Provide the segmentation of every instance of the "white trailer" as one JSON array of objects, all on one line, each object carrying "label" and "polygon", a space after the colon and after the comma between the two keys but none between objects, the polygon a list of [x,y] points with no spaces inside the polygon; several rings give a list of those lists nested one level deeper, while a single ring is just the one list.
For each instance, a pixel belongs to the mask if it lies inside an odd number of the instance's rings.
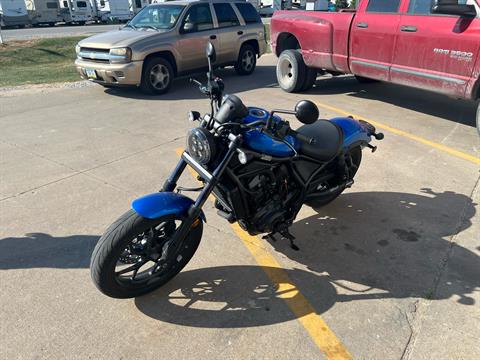
[{"label": "white trailer", "polygon": [[149,5],[149,1],[147,0],[129,0],[130,4],[130,9],[134,15],[138,13],[140,10]]},{"label": "white trailer", "polygon": [[15,26],[22,27],[29,24],[29,19],[28,14],[24,0],[0,0],[0,25],[2,28],[5,27]]},{"label": "white trailer", "polygon": [[130,20],[133,16],[133,13],[130,8],[130,4],[129,0],[92,0],[95,6],[93,6],[96,10],[96,14],[97,20],[104,22],[113,21],[120,21],[122,22]]},{"label": "white trailer", "polygon": [[51,26],[55,25],[55,23],[63,21],[63,19],[60,12],[60,8],[58,0],[25,0],[26,7],[27,9],[31,24],[34,25],[47,24]]},{"label": "white trailer", "polygon": [[95,19],[94,11],[91,4],[89,0],[60,0],[60,5],[61,13],[63,21],[68,24],[75,23],[84,25],[88,21],[94,21]]}]

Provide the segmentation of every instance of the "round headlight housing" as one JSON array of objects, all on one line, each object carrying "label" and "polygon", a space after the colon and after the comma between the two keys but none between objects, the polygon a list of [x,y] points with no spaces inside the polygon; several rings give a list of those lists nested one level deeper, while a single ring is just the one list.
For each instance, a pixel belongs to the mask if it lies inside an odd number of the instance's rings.
[{"label": "round headlight housing", "polygon": [[207,130],[203,128],[194,128],[189,131],[187,138],[187,148],[188,152],[195,160],[204,165],[208,164],[213,158],[215,154],[215,140],[213,135]]}]

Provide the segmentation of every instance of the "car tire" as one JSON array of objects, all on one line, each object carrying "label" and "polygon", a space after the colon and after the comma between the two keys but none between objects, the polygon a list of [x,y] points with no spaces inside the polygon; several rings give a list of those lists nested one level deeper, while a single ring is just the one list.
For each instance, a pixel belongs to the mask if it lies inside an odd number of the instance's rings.
[{"label": "car tire", "polygon": [[311,89],[314,85],[318,74],[316,69],[306,66],[306,74],[303,86],[302,85],[301,91],[306,91]]},{"label": "car tire", "polygon": [[168,92],[172,84],[174,76],[173,67],[169,61],[162,57],[154,57],[148,59],[144,64],[142,73],[142,77],[140,87],[143,93],[153,95],[160,95]]},{"label": "car tire", "polygon": [[299,50],[285,50],[280,55],[277,63],[276,70],[277,79],[278,83],[283,90],[290,93],[300,91],[304,85],[307,71],[307,68],[303,60],[303,58]]},{"label": "car tire", "polygon": [[355,77],[358,82],[362,84],[374,83],[380,81],[378,80],[377,80],[356,75]]},{"label": "car tire", "polygon": [[249,44],[243,44],[240,49],[238,58],[235,67],[236,72],[240,75],[248,75],[252,74],[255,69],[256,65],[256,61],[257,55],[255,50],[253,46]]}]

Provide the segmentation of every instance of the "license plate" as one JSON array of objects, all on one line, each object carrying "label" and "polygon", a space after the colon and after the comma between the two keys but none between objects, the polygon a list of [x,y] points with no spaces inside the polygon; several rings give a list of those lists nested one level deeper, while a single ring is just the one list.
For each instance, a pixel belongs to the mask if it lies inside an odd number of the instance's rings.
[{"label": "license plate", "polygon": [[97,75],[95,70],[91,69],[85,69],[85,72],[88,78],[93,79],[97,79]]}]

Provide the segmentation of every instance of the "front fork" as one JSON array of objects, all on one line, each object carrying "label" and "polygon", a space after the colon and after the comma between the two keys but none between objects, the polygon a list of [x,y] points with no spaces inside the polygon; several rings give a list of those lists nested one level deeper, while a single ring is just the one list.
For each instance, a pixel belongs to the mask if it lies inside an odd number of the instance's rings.
[{"label": "front fork", "polygon": [[187,218],[182,223],[172,238],[168,251],[175,254],[178,250],[182,248],[183,243],[195,220],[200,216],[202,208],[211,193],[219,181],[222,175],[239,146],[241,145],[242,139],[241,135],[236,136],[232,134],[229,137],[230,142],[228,150],[226,154],[220,163],[211,174],[185,151],[182,153],[181,158],[174,170],[165,182],[161,191],[168,192],[172,192],[176,189],[177,182],[188,164],[196,171],[205,182],[205,185],[201,191],[194,204],[189,208]]}]

